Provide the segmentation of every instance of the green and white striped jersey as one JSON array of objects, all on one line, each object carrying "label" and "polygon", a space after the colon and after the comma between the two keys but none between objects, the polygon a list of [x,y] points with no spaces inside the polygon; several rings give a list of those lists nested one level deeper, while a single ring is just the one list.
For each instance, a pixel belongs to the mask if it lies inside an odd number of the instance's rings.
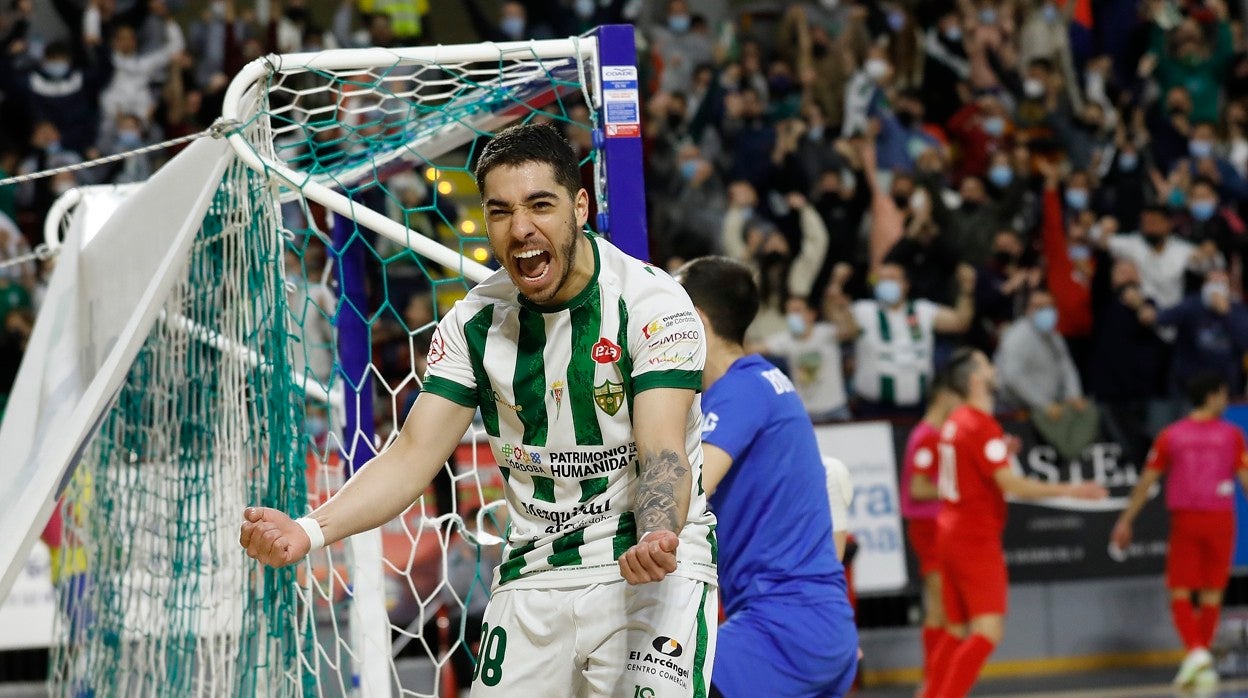
[{"label": "green and white striped jersey", "polygon": [[[540,309],[521,298],[504,270],[475,287],[440,323],[432,339],[423,389],[465,406],[480,407],[486,431],[504,479],[511,520],[502,564],[496,569],[494,584],[517,588],[561,588],[620,579],[616,559],[638,539],[632,506],[640,472],[631,418],[635,395],[652,388],[700,389],[706,350],[702,324],[685,291],[667,274],[626,255],[605,240],[591,234],[596,272],[584,290],[564,306]],[[714,524],[701,483],[700,411],[694,404],[686,423],[686,448],[693,476],[690,510],[680,538],[677,575],[716,583]]]}]

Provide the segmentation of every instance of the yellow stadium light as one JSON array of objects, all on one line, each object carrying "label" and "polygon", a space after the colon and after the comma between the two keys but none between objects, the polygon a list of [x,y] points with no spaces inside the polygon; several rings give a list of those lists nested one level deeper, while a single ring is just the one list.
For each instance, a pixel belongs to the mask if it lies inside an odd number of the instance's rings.
[{"label": "yellow stadium light", "polygon": [[453,189],[452,184],[448,181],[444,180],[438,183],[438,192],[444,195],[449,195]]},{"label": "yellow stadium light", "polygon": [[485,262],[488,258],[488,252],[485,248],[479,247],[474,249],[472,253],[473,258],[478,262]]},{"label": "yellow stadium light", "polygon": [[428,181],[433,182],[439,177],[439,173],[437,169],[430,167],[425,172],[425,176]]},{"label": "yellow stadium light", "polygon": [[471,235],[475,233],[477,229],[475,222],[471,220],[465,220],[461,222],[460,227],[461,232],[467,235]]}]

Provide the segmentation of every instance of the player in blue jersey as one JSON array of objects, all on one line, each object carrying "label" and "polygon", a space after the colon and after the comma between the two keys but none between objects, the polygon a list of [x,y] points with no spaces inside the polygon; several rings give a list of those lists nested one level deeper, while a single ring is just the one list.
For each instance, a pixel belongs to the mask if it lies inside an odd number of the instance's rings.
[{"label": "player in blue jersey", "polygon": [[719,629],[710,697],[767,696],[805,697],[842,696],[849,692],[857,667],[858,637],[846,590],[845,574],[834,547],[825,472],[811,422],[791,382],[780,370],[756,354],[746,355],[742,346],[745,332],[757,312],[760,295],[748,267],[724,257],[706,257],[690,261],[675,274],[686,289],[706,328],[707,354],[702,397],[704,466],[701,480],[718,520],[720,594],[728,619]]}]

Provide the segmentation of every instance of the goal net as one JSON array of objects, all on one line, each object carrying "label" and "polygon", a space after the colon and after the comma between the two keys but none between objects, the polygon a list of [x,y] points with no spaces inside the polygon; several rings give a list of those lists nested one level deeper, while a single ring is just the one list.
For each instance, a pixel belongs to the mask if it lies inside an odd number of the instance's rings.
[{"label": "goal net", "polygon": [[[246,505],[271,506],[299,516],[318,505],[395,436],[419,388],[432,328],[450,306],[490,272],[490,254],[471,168],[486,139],[508,124],[542,119],[560,125],[583,158],[583,179],[596,204],[595,226],[629,252],[646,255],[636,68],[631,27],[602,27],[591,35],[563,40],[400,49],[364,49],[266,57],[246,67],[227,90],[223,122],[235,154],[196,233],[185,272],[168,297],[117,393],[60,492],[54,562],[59,601],[51,684],[55,695],[93,696],[352,695],[451,696],[470,683],[480,652],[477,633],[507,523],[499,474],[483,431],[474,425],[426,495],[383,529],[336,544],[285,570],[264,569],[247,559],[236,539]],[[64,228],[85,205],[62,207]]]}]

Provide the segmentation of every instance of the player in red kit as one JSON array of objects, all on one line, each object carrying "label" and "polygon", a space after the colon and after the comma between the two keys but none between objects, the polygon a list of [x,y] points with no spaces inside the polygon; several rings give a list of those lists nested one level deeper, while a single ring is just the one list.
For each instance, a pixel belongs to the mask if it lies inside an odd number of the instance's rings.
[{"label": "player in red kit", "polygon": [[937,518],[940,508],[936,483],[937,457],[940,428],[950,413],[962,399],[948,387],[947,373],[942,371],[935,376],[931,386],[931,399],[922,420],[911,431],[905,449],[901,479],[900,508],[906,523],[906,534],[917,559],[923,584],[924,616],[922,634],[925,679],[930,676],[930,664],[935,648],[946,631],[942,601],[937,542]]},{"label": "player in red kit", "polygon": [[938,448],[938,484],[942,505],[938,518],[938,538],[943,601],[949,631],[936,646],[924,695],[928,698],[959,698],[968,694],[990,654],[1003,637],[1008,580],[1001,538],[1006,519],[1006,494],[1025,500],[1065,496],[1096,500],[1107,496],[1104,488],[1094,483],[1049,483],[1019,475],[1010,467],[1011,451],[1002,428],[992,416],[996,369],[981,351],[965,348],[955,351],[946,370],[951,388],[965,401],[953,410],[942,426]]},{"label": "player in red kit", "polygon": [[[1124,551],[1131,543],[1133,521],[1148,498],[1150,489],[1166,474],[1166,501],[1171,526],[1166,571],[1174,624],[1188,652],[1175,679],[1175,685],[1205,687],[1218,682],[1209,648],[1218,624],[1223,592],[1229,578],[1235,534],[1233,478],[1237,476],[1248,489],[1248,455],[1242,430],[1221,417],[1228,403],[1228,385],[1219,373],[1202,373],[1192,377],[1187,386],[1187,396],[1194,408],[1188,416],[1164,429],[1155,441],[1143,471],[1113,531],[1110,543]],[[1199,608],[1193,609],[1192,592],[1197,592]]]}]

